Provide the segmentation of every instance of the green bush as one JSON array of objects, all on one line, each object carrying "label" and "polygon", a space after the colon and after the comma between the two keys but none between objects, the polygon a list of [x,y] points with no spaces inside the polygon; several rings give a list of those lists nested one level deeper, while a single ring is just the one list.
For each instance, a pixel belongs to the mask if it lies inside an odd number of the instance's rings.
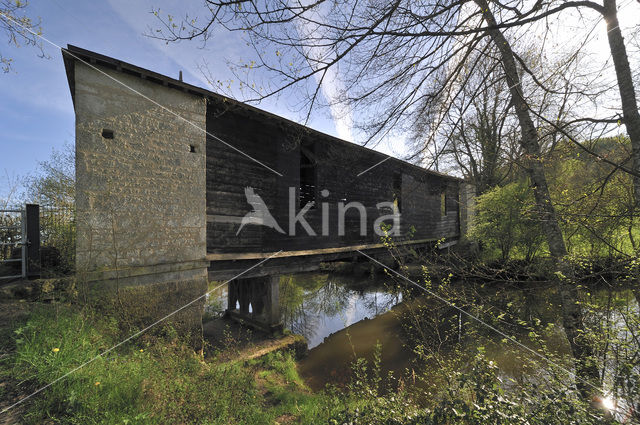
[{"label": "green bush", "polygon": [[[452,424],[471,425],[498,424],[503,425],[598,424],[615,422],[603,422],[603,416],[595,413],[587,402],[579,399],[567,388],[547,388],[543,385],[531,385],[521,391],[517,388],[512,388],[507,392],[497,366],[486,358],[482,352],[478,352],[465,367],[455,370],[439,372],[447,375],[446,385],[435,394],[422,389],[425,383],[414,384],[410,392],[402,388],[382,394],[375,360],[371,365],[361,359],[354,364],[354,381],[356,387],[351,386],[347,403],[328,420],[330,424],[395,425],[444,425]],[[426,374],[419,379],[430,380],[432,375]]]},{"label": "green bush", "polygon": [[[632,176],[620,170],[615,170],[612,166],[585,153],[573,144],[560,143],[554,153],[546,168],[554,204],[560,218],[568,249],[571,253],[583,257],[608,257],[624,255],[637,255],[640,237],[640,228],[638,224],[637,215],[633,214],[634,202]],[[592,150],[614,162],[625,163],[631,149],[628,137],[618,136],[590,141],[587,146]]]},{"label": "green bush", "polygon": [[503,187],[497,187],[485,193],[477,198],[476,216],[472,225],[471,236],[481,241],[490,253],[497,253],[504,260],[510,259],[513,255],[528,260],[532,259],[543,249],[544,236],[541,230],[535,209],[535,204],[531,188],[523,182],[509,184]]}]

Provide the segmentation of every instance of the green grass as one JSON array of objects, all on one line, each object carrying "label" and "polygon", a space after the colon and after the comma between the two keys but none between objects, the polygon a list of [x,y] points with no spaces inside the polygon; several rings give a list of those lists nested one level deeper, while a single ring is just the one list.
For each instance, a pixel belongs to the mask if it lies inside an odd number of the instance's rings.
[{"label": "green grass", "polygon": [[334,394],[326,393],[313,393],[305,387],[304,383],[297,373],[295,361],[289,353],[275,352],[258,359],[250,361],[246,365],[257,371],[256,376],[256,381],[266,402],[270,405],[268,409],[274,413],[274,419],[281,423],[295,420],[296,423],[327,423],[328,419],[339,410],[343,403]]},{"label": "green grass", "polygon": [[[495,375],[495,366],[489,367],[483,360],[465,372],[460,382],[452,381],[444,399],[434,400],[429,409],[418,407],[406,391],[380,391],[379,357],[371,365],[361,358],[354,365],[354,376],[347,388],[311,392],[296,371],[296,364],[290,353],[277,352],[249,361],[224,361],[224,355],[206,360],[196,353],[173,331],[166,328],[162,336],[144,335],[125,344],[70,374],[28,400],[19,411],[23,423],[34,424],[295,424],[402,424],[565,423],[576,416],[575,405],[559,416],[555,409],[550,416],[539,415],[536,421],[525,421],[526,408],[504,398]],[[12,353],[0,359],[0,380],[11,385],[0,386],[1,396],[6,396],[8,387],[18,388],[24,396],[68,373],[118,342],[120,337],[117,324],[87,310],[61,305],[34,308],[26,321],[13,330]]]},{"label": "green grass", "polygon": [[[30,425],[46,422],[76,424],[161,424],[174,423],[227,424],[231,423],[264,424],[277,422],[316,423],[329,415],[329,396],[309,392],[296,372],[294,361],[289,353],[279,353],[245,363],[206,361],[194,352],[172,332],[162,337],[145,336],[125,344],[107,355],[97,359],[44,390],[25,404],[24,421]],[[19,382],[25,394],[54,380],[94,357],[118,341],[118,330],[116,324],[97,317],[89,311],[80,311],[68,306],[54,308],[39,308],[34,311],[25,325],[15,330],[16,352],[0,362],[0,370],[4,378]]]}]

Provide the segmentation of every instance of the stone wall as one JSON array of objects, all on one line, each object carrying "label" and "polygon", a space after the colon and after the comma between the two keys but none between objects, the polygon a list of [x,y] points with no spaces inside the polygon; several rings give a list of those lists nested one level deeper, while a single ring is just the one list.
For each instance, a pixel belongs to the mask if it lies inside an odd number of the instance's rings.
[{"label": "stone wall", "polygon": [[[97,70],[79,61],[73,61],[72,86],[76,116],[76,155],[77,263],[78,275],[89,287],[109,296],[117,293],[119,305],[126,309],[128,318],[145,322],[161,317],[203,294],[207,289],[206,257],[206,204],[205,147],[206,103],[204,98],[193,95],[108,68],[97,66]],[[199,323],[202,303],[194,303],[187,312],[181,311],[182,322]]]}]

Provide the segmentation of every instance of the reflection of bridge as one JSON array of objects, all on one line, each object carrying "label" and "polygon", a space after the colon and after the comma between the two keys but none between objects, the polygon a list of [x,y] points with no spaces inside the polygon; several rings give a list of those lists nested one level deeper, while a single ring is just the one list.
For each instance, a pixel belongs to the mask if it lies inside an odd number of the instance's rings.
[{"label": "reflection of bridge", "polygon": [[[96,289],[129,288],[131,308],[147,319],[170,311],[205,292],[207,280],[234,279],[230,284],[229,314],[271,326],[279,324],[277,274],[315,269],[320,262],[356,259],[358,250],[380,255],[386,251],[377,232],[383,222],[399,241],[420,248],[443,238],[453,244],[465,231],[470,213],[471,188],[459,179],[436,173],[330,136],[209,91],[106,56],[69,46],[63,54],[76,115],[77,189],[77,266]],[[267,216],[254,205],[251,221],[239,231],[243,219],[252,209],[247,193],[255,193],[278,226],[260,226]],[[198,320],[201,305],[194,305],[180,316],[191,324]]]},{"label": "reflection of bridge", "polygon": [[[211,280],[230,280],[227,311],[231,316],[259,328],[280,327],[279,303],[279,279],[281,274],[286,274],[318,270],[321,263],[337,261],[369,261],[359,253],[358,250],[365,252],[369,255],[392,264],[392,259],[387,248],[381,244],[369,244],[335,248],[327,248],[312,250],[285,251],[269,253],[210,254],[206,256],[211,262],[209,274]],[[407,241],[404,245],[419,248],[433,246],[435,241],[429,240]],[[244,273],[258,261],[268,259],[261,265]],[[242,278],[233,278],[242,272]]]}]

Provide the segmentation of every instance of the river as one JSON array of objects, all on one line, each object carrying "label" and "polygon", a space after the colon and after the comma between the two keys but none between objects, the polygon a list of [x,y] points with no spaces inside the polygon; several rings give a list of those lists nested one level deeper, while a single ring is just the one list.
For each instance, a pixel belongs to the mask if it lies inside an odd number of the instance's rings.
[{"label": "river", "polygon": [[[391,373],[397,378],[411,379],[417,372],[430,374],[428,368],[433,368],[434,375],[443,366],[432,360],[417,362],[415,329],[419,328],[423,339],[434,341],[439,356],[455,367],[457,359],[480,351],[498,367],[500,376],[505,385],[539,379],[551,374],[552,365],[568,371],[572,366],[566,361],[569,348],[562,326],[559,300],[553,286],[543,283],[507,288],[494,286],[467,288],[461,283],[448,284],[455,289],[457,305],[465,305],[464,310],[486,322],[482,323],[434,298],[411,291],[386,275],[369,276],[340,273],[306,273],[282,276],[280,283],[281,312],[285,328],[306,337],[309,347],[308,356],[298,362],[299,373],[313,390],[323,389],[327,384],[344,385],[351,379],[352,364],[357,357],[373,360],[377,345],[381,351],[381,369],[384,377]],[[631,290],[600,288],[583,294],[595,307],[614,306],[605,311],[594,308],[588,319],[592,327],[604,323],[626,333],[622,319],[625,311],[637,317],[637,302]],[[545,357],[551,356],[553,365],[531,351],[542,352]],[[514,338],[526,348],[508,340],[506,336]],[[481,309],[474,308],[474,303],[481,303]],[[224,299],[225,292],[217,294]],[[536,330],[532,335],[532,323]]]}]

